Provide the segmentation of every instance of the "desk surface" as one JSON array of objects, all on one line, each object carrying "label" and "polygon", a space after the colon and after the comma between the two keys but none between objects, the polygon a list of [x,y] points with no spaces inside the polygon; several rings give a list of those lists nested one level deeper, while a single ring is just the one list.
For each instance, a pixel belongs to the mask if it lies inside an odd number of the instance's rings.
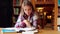
[{"label": "desk surface", "polygon": [[[40,34],[60,34],[60,31],[48,30],[41,30],[37,33]],[[9,33],[1,33],[2,28],[0,28],[0,34],[22,34],[20,33],[15,33],[17,32]]]}]

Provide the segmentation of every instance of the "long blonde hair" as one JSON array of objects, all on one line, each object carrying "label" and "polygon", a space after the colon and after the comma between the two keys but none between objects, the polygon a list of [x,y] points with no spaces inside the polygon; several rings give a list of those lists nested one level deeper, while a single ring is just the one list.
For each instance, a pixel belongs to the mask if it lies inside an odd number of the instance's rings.
[{"label": "long blonde hair", "polygon": [[23,2],[21,6],[20,16],[21,14],[21,16],[25,15],[24,12],[23,7],[27,5],[31,7],[32,9],[32,15],[34,13],[34,9],[32,3],[30,1],[26,0],[24,1]]}]

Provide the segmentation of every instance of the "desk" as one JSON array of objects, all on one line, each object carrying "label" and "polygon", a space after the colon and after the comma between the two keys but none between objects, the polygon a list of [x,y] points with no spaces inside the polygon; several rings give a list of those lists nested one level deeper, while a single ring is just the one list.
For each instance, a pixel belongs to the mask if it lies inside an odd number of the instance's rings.
[{"label": "desk", "polygon": [[[41,30],[37,33],[40,34],[60,34],[60,31],[48,30]],[[20,34],[22,33],[11,32],[13,33],[2,33],[4,34]],[[2,28],[0,28],[0,34],[2,34],[1,32]]]}]

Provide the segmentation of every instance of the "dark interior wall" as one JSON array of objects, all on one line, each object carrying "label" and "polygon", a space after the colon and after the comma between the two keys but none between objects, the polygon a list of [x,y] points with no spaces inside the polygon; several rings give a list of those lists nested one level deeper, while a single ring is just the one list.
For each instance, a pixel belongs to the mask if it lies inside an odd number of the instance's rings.
[{"label": "dark interior wall", "polygon": [[12,25],[12,15],[13,11],[12,4],[13,4],[12,1],[14,0],[0,0],[0,27],[11,27]]}]

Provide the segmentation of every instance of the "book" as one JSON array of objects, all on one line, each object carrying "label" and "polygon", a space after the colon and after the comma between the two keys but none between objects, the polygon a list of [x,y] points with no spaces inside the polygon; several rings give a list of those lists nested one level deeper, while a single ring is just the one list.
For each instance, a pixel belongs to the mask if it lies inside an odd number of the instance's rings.
[{"label": "book", "polygon": [[14,8],[14,15],[18,15],[19,13],[19,8]]},{"label": "book", "polygon": [[13,17],[13,23],[16,23],[16,19],[17,18]]},{"label": "book", "polygon": [[4,28],[3,27],[2,32],[16,32],[15,29],[16,28]]},{"label": "book", "polygon": [[16,0],[16,6],[20,6],[19,3],[20,5],[20,0]]},{"label": "book", "polygon": [[16,0],[13,0],[13,6],[16,6]]}]

